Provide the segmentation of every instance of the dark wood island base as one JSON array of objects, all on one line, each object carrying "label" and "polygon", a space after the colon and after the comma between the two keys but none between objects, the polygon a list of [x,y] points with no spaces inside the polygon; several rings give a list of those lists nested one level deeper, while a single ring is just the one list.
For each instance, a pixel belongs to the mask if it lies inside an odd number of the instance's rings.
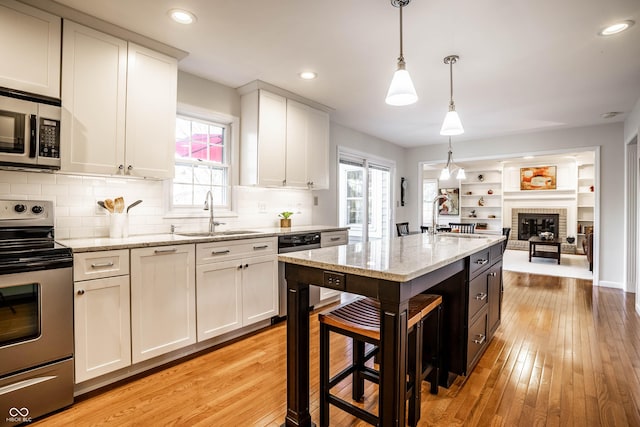
[{"label": "dark wood island base", "polygon": [[[353,267],[318,262],[316,267],[311,260],[289,261],[296,254],[279,257],[286,263],[285,272],[287,283],[287,411],[283,426],[313,426],[309,410],[309,284],[326,287],[378,299],[380,303],[380,354],[379,419],[382,426],[405,426],[405,398],[404,391],[406,374],[408,299],[425,291],[443,295],[444,311],[444,372],[451,372],[440,384],[449,386],[448,378],[454,378],[458,375],[468,375],[487,345],[492,333],[499,323],[501,294],[501,273],[502,239],[494,236],[473,254],[437,264],[437,268],[415,275],[371,274],[351,271]],[[410,239],[429,239],[424,235],[414,235],[392,240]],[[491,278],[495,278],[498,287],[489,284]],[[411,277],[407,280],[390,280],[396,278]],[[337,248],[318,249],[327,253],[326,249],[338,250]],[[497,319],[497,323],[491,324],[491,319]],[[496,301],[492,309],[491,299]],[[455,240],[461,237],[448,237]]]}]

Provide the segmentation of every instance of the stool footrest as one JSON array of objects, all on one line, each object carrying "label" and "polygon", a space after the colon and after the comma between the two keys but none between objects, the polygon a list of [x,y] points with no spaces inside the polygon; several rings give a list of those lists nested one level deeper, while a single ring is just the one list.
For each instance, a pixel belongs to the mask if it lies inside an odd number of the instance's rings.
[{"label": "stool footrest", "polygon": [[375,426],[379,425],[379,420],[377,416],[374,415],[359,407],[352,404],[335,396],[330,394],[327,399],[329,403],[337,407],[346,412],[351,414],[368,423]]}]

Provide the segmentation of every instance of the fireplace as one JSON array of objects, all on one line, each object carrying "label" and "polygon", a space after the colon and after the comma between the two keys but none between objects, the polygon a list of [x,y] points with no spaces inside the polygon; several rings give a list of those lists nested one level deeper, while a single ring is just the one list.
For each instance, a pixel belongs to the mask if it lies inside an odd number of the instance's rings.
[{"label": "fireplace", "polygon": [[551,232],[556,238],[559,237],[559,214],[545,213],[525,213],[518,213],[518,240],[527,240],[531,237],[536,236],[543,232]]}]

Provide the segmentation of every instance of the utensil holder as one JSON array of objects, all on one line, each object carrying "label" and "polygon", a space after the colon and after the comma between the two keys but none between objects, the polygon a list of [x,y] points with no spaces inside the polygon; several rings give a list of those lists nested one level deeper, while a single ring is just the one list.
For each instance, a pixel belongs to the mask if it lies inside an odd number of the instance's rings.
[{"label": "utensil holder", "polygon": [[109,238],[124,238],[128,237],[129,233],[128,220],[128,214],[124,213],[111,213],[110,217],[109,232]]}]

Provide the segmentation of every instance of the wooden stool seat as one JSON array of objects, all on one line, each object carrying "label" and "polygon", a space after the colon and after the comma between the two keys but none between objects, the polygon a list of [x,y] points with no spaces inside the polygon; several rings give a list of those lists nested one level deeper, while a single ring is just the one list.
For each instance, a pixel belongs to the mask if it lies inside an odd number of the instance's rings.
[{"label": "wooden stool seat", "polygon": [[[327,312],[319,313],[320,331],[320,374],[321,378],[320,405],[320,426],[328,426],[329,404],[333,404],[343,410],[373,425],[377,425],[379,419],[374,415],[335,396],[330,393],[330,389],[352,373],[352,398],[357,401],[362,399],[364,392],[364,379],[379,383],[379,376],[377,371],[364,365],[377,353],[380,340],[380,305],[378,301],[370,298],[363,298],[342,305]],[[438,312],[438,321],[437,330],[439,331],[442,306],[442,297],[438,295],[420,294],[408,300],[409,363],[408,367],[409,379],[406,396],[409,400],[409,425],[416,425],[420,417],[421,381],[432,372],[431,391],[436,395],[439,373],[439,332],[437,337],[435,355],[425,365],[429,365],[423,370],[423,355],[422,322],[434,312]],[[329,332],[338,333],[353,338],[353,363],[333,377],[329,377]],[[374,348],[365,353],[365,343],[373,344]]]}]

